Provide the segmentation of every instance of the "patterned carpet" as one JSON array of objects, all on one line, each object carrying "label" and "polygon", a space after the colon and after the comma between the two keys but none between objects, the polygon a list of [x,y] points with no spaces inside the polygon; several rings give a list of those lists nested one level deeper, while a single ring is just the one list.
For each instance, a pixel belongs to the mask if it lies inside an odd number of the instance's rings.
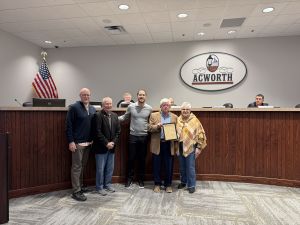
[{"label": "patterned carpet", "polygon": [[10,200],[10,221],[6,224],[51,225],[57,224],[62,225],[81,225],[85,224],[118,225],[127,225],[131,224],[142,225],[253,225],[261,224],[272,225],[292,225],[300,224],[300,188],[295,188],[254,184],[227,182],[205,181],[199,181],[197,184],[197,189],[194,194],[190,194],[185,190],[177,190],[178,181],[174,183],[174,193],[168,193],[161,191],[161,193],[154,193],[152,183],[146,183],[145,189],[139,189],[137,185],[133,185],[130,189],[125,189],[122,184],[114,184],[117,192],[102,196],[93,192],[87,193],[87,201],[83,202],[77,202],[70,197],[71,191],[67,190],[24,197]]}]

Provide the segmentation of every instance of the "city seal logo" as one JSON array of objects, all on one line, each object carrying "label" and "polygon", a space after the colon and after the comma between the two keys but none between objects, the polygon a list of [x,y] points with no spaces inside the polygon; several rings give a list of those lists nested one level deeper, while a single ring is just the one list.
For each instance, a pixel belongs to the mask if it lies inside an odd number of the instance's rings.
[{"label": "city seal logo", "polygon": [[237,85],[243,81],[246,77],[247,73],[247,68],[245,64],[242,60],[235,56],[227,53],[219,52],[209,52],[194,56],[189,59],[181,66],[180,71],[180,76],[183,82],[189,86],[196,89],[204,91],[217,91],[231,88]]},{"label": "city seal logo", "polygon": [[207,69],[211,72],[215,72],[218,69],[219,65],[219,60],[217,56],[213,54],[211,56],[210,54],[206,61],[206,65]]}]

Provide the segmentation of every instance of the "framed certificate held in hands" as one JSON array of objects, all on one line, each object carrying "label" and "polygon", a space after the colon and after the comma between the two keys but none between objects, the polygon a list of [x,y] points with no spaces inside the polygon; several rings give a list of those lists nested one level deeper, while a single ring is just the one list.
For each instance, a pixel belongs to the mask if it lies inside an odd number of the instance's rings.
[{"label": "framed certificate held in hands", "polygon": [[167,124],[163,124],[162,126],[166,142],[167,141],[172,140],[176,140],[178,139],[177,135],[176,124],[174,123],[165,123]]}]

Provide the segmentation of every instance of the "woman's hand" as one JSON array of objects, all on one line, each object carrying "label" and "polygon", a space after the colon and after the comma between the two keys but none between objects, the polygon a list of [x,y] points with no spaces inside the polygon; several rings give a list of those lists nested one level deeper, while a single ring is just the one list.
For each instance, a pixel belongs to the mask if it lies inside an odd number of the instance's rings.
[{"label": "woman's hand", "polygon": [[195,151],[195,158],[196,158],[201,154],[202,150],[198,148],[196,148]]}]

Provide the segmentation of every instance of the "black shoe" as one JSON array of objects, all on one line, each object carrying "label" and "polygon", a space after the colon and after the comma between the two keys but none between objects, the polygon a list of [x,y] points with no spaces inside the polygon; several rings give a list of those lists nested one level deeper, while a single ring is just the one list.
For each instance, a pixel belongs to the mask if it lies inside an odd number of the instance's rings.
[{"label": "black shoe", "polygon": [[128,188],[130,187],[132,183],[132,179],[129,178],[125,184],[125,187]]},{"label": "black shoe", "polygon": [[142,188],[140,189],[144,188],[144,182],[140,180],[138,183],[139,184],[139,188]]},{"label": "black shoe", "polygon": [[182,183],[181,182],[178,186],[178,189],[182,189],[186,187],[186,184]]},{"label": "black shoe", "polygon": [[87,199],[85,195],[80,191],[78,192],[76,192],[72,194],[72,198],[78,201],[86,201]]},{"label": "black shoe", "polygon": [[93,190],[87,187],[81,187],[81,192],[84,193],[90,192]]},{"label": "black shoe", "polygon": [[188,188],[188,192],[191,194],[195,192],[195,187],[190,187],[192,188]]}]

